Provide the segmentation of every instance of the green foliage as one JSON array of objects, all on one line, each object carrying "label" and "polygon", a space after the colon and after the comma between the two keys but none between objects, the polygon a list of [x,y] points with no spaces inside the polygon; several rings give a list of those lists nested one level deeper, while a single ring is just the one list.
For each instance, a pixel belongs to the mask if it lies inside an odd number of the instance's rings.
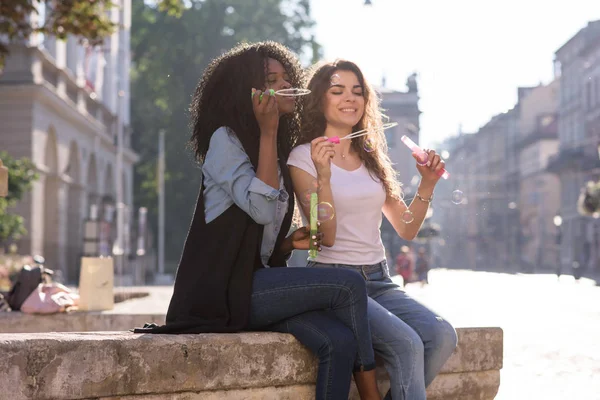
[{"label": "green foliage", "polygon": [[156,232],[158,130],[166,129],[166,255],[168,260],[177,260],[180,255],[190,221],[200,185],[201,172],[194,163],[192,155],[186,148],[189,135],[187,110],[194,90],[203,70],[210,60],[242,41],[274,40],[286,45],[298,53],[308,53],[309,57],[320,51],[311,34],[313,23],[310,17],[309,0],[303,0],[202,0],[190,0],[185,2],[186,6],[179,19],[144,0],[133,0],[132,38],[133,68],[131,74],[132,103],[131,107],[134,148],[142,158],[136,167],[135,198],[138,206],[149,207],[149,218]]},{"label": "green foliage", "polygon": [[[0,41],[0,69],[4,66],[5,59],[9,52],[9,43],[19,43],[28,38],[31,34],[38,33],[53,35],[63,40],[69,35],[75,35],[93,45],[97,45],[101,43],[104,37],[108,36],[116,29],[116,25],[111,22],[106,12],[115,6],[111,0],[1,0],[0,5],[0,38],[5,38]],[[183,10],[183,0],[161,0],[157,2],[161,9],[172,15],[178,15]],[[45,21],[31,23],[30,15],[40,15],[41,7],[45,5]]]},{"label": "green foliage", "polygon": [[25,158],[15,160],[5,152],[0,152],[0,158],[3,162],[4,166],[8,168],[8,195],[4,198],[0,198],[0,245],[8,240],[17,240],[25,234],[24,220],[21,216],[9,213],[8,209],[14,206],[21,200],[25,193],[31,189],[33,182],[39,178],[35,166],[29,159]]}]

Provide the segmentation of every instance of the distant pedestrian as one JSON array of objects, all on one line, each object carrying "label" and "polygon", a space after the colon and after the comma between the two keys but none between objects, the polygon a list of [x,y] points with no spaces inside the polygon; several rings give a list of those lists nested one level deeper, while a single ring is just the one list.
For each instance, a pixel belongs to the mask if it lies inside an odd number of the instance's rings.
[{"label": "distant pedestrian", "polygon": [[413,261],[412,257],[410,253],[410,248],[407,246],[402,246],[400,254],[397,256],[396,260],[395,269],[398,275],[403,276],[404,285],[412,281],[413,281],[412,276],[414,272],[414,268]]},{"label": "distant pedestrian", "polygon": [[425,248],[421,247],[418,251],[418,254],[416,262],[416,270],[417,278],[418,282],[421,282],[421,287],[428,283],[428,272],[430,268],[428,258],[425,251]]}]

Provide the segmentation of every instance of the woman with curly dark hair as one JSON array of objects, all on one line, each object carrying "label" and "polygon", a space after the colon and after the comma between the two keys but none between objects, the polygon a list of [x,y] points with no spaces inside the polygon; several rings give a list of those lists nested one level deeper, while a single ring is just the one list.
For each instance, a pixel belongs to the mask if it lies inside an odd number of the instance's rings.
[{"label": "woman with curly dark hair", "polygon": [[233,332],[245,330],[271,330],[291,333],[320,357],[316,399],[347,399],[354,358],[357,353],[361,379],[375,386],[375,363],[366,312],[367,297],[364,281],[355,271],[282,268],[293,249],[308,249],[310,241],[320,242],[321,237],[311,236],[307,228],[300,228],[288,236],[294,208],[294,198],[286,160],[299,135],[299,104],[292,98],[278,96],[275,91],[303,86],[303,75],[297,59],[286,47],[273,42],[240,45],[211,62],[200,81],[191,104],[192,147],[202,166],[203,182],[177,274],[165,326],[135,330],[139,332],[168,333]]},{"label": "woman with curly dark hair", "polygon": [[[455,331],[449,323],[410,297],[390,279],[380,229],[383,213],[402,239],[412,240],[418,232],[433,196],[433,191],[444,163],[433,150],[428,152],[428,160],[416,165],[422,178],[415,199],[408,207],[402,199],[395,173],[387,153],[387,146],[382,127],[383,121],[377,94],[370,86],[357,66],[349,61],[339,60],[316,68],[308,85],[311,93],[305,97],[302,119],[302,131],[298,146],[291,152],[288,162],[296,194],[300,196],[312,187],[316,178],[318,185],[319,201],[331,203],[335,208],[335,218],[322,225],[324,249],[307,265],[316,269],[351,270],[360,272],[366,281],[368,295],[368,311],[375,350],[383,359],[390,378],[391,387],[385,399],[425,399],[427,386],[433,379],[455,348],[457,339]],[[370,134],[347,140],[342,139],[351,133],[366,129]],[[309,215],[308,207],[302,206],[303,215]],[[334,136],[343,140],[328,140]],[[412,154],[418,163],[418,154]]]}]

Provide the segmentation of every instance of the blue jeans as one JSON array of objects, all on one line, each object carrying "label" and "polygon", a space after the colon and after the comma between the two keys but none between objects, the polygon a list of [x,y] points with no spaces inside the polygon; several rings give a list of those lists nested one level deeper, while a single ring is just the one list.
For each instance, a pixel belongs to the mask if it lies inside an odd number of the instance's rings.
[{"label": "blue jeans", "polygon": [[359,271],[366,281],[368,296],[369,294],[368,311],[375,353],[382,357],[390,378],[391,387],[385,399],[404,400],[417,400],[426,399],[426,388],[439,372],[457,345],[457,336],[453,327],[444,319],[410,297],[390,279],[387,263],[384,261],[374,265],[356,266],[337,264],[325,264],[309,262],[308,267],[333,267],[337,269],[349,269]]},{"label": "blue jeans", "polygon": [[367,319],[367,294],[364,279],[355,271],[340,269],[275,268],[263,268],[258,270],[254,274],[250,308],[250,319],[248,329],[262,329],[282,322],[290,318],[312,311],[328,311],[353,333],[357,347],[357,369],[367,371],[375,368],[375,362],[370,328]]},{"label": "blue jeans", "polygon": [[351,330],[330,313],[325,311],[312,311],[289,318],[267,328],[269,331],[273,331],[292,334],[319,359],[317,376],[315,400],[348,400],[351,378],[356,353],[358,349],[357,342]]}]

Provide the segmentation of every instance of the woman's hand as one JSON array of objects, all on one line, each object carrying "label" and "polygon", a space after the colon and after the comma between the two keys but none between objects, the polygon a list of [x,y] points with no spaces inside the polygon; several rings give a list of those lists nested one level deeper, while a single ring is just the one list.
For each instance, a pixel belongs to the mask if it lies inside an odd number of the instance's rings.
[{"label": "woman's hand", "polygon": [[331,159],[335,156],[334,143],[328,141],[328,137],[319,137],[311,141],[311,157],[317,171],[318,179],[327,182],[331,179]]},{"label": "woman's hand", "polygon": [[262,135],[275,135],[277,134],[279,119],[279,112],[276,97],[273,90],[267,90],[264,92],[252,88],[252,100],[254,113],[258,123]]},{"label": "woman's hand", "polygon": [[321,244],[323,236],[323,233],[319,232],[311,237],[310,232],[310,228],[306,226],[300,228],[296,230],[290,235],[285,239],[282,245],[284,254],[289,253],[293,250],[309,250],[311,241],[315,244],[319,252],[321,250]]},{"label": "woman's hand", "polygon": [[440,170],[445,168],[445,163],[440,157],[434,150],[424,150],[427,155],[427,161],[426,165],[420,165],[423,161],[421,157],[416,153],[412,153],[413,158],[418,162],[416,166],[422,178],[421,182],[429,186],[434,186],[439,181],[440,177]]}]

